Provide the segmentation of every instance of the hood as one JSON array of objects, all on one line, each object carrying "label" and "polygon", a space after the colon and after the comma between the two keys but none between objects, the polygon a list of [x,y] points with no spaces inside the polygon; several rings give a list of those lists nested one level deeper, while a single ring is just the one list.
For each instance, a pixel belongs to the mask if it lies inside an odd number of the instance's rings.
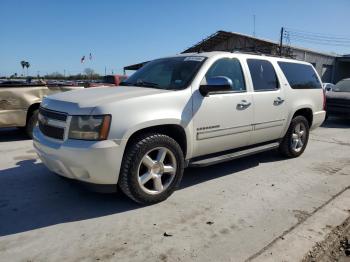
[{"label": "hood", "polygon": [[124,101],[129,99],[133,99],[142,96],[148,96],[162,93],[173,92],[168,90],[130,86],[121,86],[117,87],[90,88],[60,93],[49,96],[44,99],[42,103],[43,107],[54,110],[68,113],[81,114],[90,114],[95,107],[100,105],[104,105],[113,102]]}]

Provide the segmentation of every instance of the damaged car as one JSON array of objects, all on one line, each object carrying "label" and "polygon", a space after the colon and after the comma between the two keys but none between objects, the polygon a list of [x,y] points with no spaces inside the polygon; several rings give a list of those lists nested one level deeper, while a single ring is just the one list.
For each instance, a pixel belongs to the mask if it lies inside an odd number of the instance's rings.
[{"label": "damaged car", "polygon": [[28,136],[28,137],[32,138],[33,129],[36,125],[38,120],[38,111],[41,101],[45,96],[61,92],[83,88],[84,87],[73,87],[69,86],[57,87],[49,87],[43,83],[27,83],[13,82],[5,81],[0,86],[0,128],[17,127],[23,129]]}]

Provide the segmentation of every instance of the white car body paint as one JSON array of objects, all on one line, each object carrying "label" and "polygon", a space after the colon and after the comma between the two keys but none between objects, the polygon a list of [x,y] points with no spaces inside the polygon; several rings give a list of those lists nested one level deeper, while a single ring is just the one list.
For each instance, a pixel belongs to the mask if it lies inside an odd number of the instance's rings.
[{"label": "white car body paint", "polygon": [[[69,115],[91,115],[110,114],[112,118],[108,139],[103,141],[87,141],[68,139],[66,135],[64,140],[55,139],[45,136],[37,127],[34,132],[34,147],[45,165],[51,170],[63,176],[95,184],[117,184],[122,160],[128,140],[135,132],[149,127],[172,124],[182,127],[186,135],[187,152],[185,156],[186,160],[196,157],[231,149],[252,145],[282,138],[285,134],[296,111],[303,108],[312,109],[313,117],[311,130],[321,125],[325,118],[322,89],[292,89],[277,62],[283,61],[310,65],[305,62],[281,58],[237,53],[219,52],[210,52],[195,54],[183,54],[178,56],[198,56],[207,58],[188,87],[182,90],[164,90],[130,86],[110,87],[94,89],[87,89],[62,93],[47,97],[43,101],[41,106],[49,110],[63,112]],[[235,58],[240,61],[245,80],[246,92],[213,94],[203,97],[199,91],[199,87],[211,65],[220,58]],[[272,91],[254,92],[252,81],[247,63],[247,58],[263,59],[271,62],[276,72],[279,83],[279,89]],[[251,105],[244,110],[238,110],[237,105],[243,100]],[[276,98],[285,101],[279,105],[274,105]],[[68,132],[69,126],[68,122],[64,132]]]}]

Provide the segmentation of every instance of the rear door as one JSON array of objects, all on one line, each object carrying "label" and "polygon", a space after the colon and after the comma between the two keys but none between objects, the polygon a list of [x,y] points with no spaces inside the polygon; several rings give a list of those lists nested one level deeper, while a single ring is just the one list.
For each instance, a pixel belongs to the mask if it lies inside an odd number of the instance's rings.
[{"label": "rear door", "polygon": [[286,103],[286,99],[284,91],[281,87],[281,85],[273,65],[270,61],[263,59],[252,59],[248,58],[247,63],[251,77],[251,81],[254,90],[253,95],[254,113],[252,137],[249,144],[255,144],[269,141],[277,139],[281,137],[285,125],[287,112]]}]

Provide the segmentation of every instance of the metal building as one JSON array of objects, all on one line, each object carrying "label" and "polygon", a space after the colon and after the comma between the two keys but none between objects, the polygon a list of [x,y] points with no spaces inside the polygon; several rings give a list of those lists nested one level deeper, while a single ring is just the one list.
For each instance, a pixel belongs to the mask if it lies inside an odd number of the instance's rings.
[{"label": "metal building", "polygon": [[[273,55],[278,55],[282,52],[282,56],[309,62],[315,67],[321,77],[323,82],[330,82],[335,83],[344,78],[350,77],[350,55],[338,56],[340,55],[324,53],[308,49],[288,45],[284,45],[281,51],[279,43],[234,32],[219,31],[202,40],[196,44],[181,53],[188,53],[210,51],[226,51],[235,52],[233,51],[250,52]],[[124,70],[135,70],[143,66],[146,62],[141,63],[124,67]]]}]

